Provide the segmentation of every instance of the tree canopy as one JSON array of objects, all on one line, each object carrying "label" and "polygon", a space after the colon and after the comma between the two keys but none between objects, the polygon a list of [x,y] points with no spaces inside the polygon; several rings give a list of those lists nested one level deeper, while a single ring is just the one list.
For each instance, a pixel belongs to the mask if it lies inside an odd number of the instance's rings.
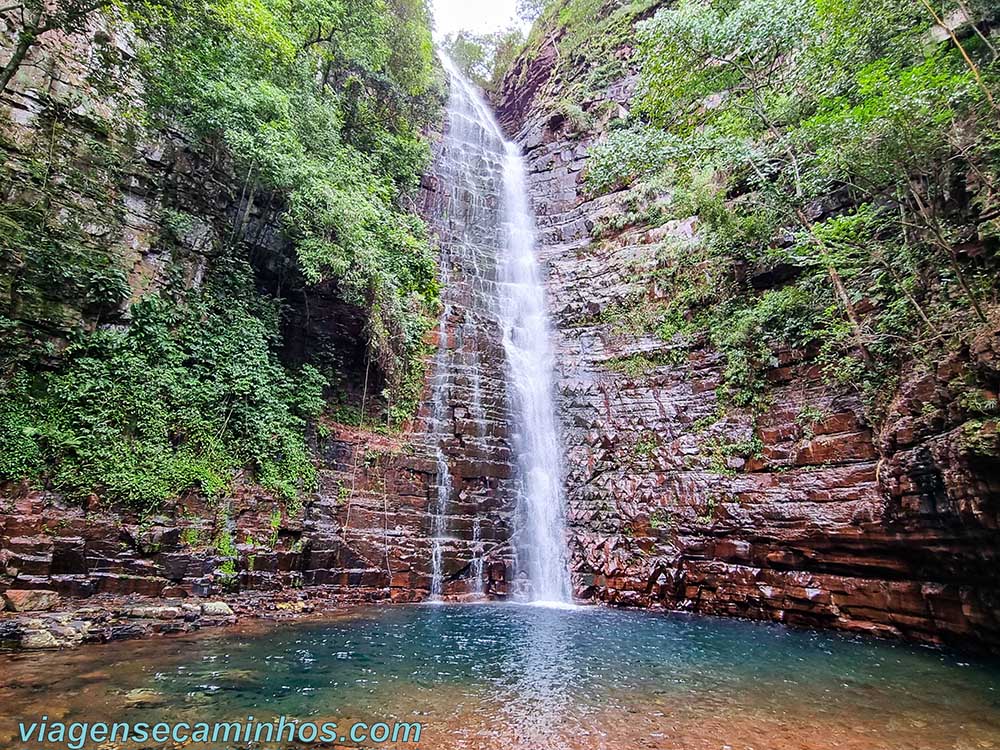
[{"label": "tree canopy", "polygon": [[[0,286],[5,304],[0,313],[0,480],[37,478],[72,496],[96,492],[146,509],[192,488],[218,495],[241,470],[277,494],[293,498],[310,486],[315,475],[305,441],[306,422],[324,408],[323,394],[337,385],[338,372],[327,362],[289,363],[282,360],[282,323],[288,291],[304,294],[322,284],[362,315],[369,357],[385,383],[390,422],[400,423],[411,415],[423,383],[424,340],[437,306],[436,264],[427,229],[412,207],[412,197],[430,155],[423,132],[438,116],[442,97],[425,0],[127,0],[91,5],[59,1],[39,7],[37,28],[57,22],[65,33],[80,31],[100,12],[102,23],[128,26],[137,36],[136,59],[115,59],[101,90],[121,103],[114,122],[94,122],[106,134],[94,147],[70,132],[75,125],[55,106],[46,111],[49,159],[40,154],[27,171],[4,165],[0,186],[11,199],[0,210]],[[171,258],[179,240],[201,222],[218,221],[204,282],[192,287],[172,264],[166,285],[136,296],[126,282],[132,267],[109,242],[94,242],[85,229],[91,223],[122,228],[121,185],[141,131],[153,139],[178,130],[196,157],[232,172],[233,215],[192,216],[163,191],[162,237],[154,241]],[[255,245],[247,230],[255,208],[266,208],[278,241]],[[282,268],[285,290],[263,291],[255,269]],[[85,195],[83,203],[64,205],[64,185]],[[143,95],[137,102],[132,85],[136,80]]]},{"label": "tree canopy", "polygon": [[496,90],[513,61],[523,48],[525,40],[524,35],[520,28],[515,26],[508,29],[486,34],[474,34],[464,31],[446,36],[442,43],[443,48],[461,72],[480,87],[487,90]]}]

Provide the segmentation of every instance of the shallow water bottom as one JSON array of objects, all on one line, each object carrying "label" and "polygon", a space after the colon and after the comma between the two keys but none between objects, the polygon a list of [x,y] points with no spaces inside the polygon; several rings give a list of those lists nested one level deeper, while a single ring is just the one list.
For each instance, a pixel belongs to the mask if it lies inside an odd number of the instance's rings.
[{"label": "shallow water bottom", "polygon": [[974,662],[930,649],[737,621],[591,608],[565,610],[502,604],[367,608],[328,620],[191,637],[90,647],[74,652],[0,656],[0,747],[15,748],[16,721],[44,716],[61,721],[239,721],[252,715],[258,722],[281,716],[309,721],[422,722],[425,728],[419,747],[427,750],[478,749],[571,750],[655,748],[659,750],[931,750],[1000,748],[1000,664]]}]

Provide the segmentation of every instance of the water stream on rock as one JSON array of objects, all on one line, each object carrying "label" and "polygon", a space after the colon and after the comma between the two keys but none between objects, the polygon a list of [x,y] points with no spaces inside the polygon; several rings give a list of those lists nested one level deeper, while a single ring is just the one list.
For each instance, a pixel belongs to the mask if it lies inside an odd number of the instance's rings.
[{"label": "water stream on rock", "polygon": [[452,526],[456,523],[453,497],[456,487],[449,461],[458,449],[455,403],[461,403],[466,413],[460,418],[473,424],[472,433],[482,439],[487,431],[481,383],[481,355],[476,343],[478,316],[493,317],[498,303],[497,276],[497,247],[501,245],[503,234],[496,202],[503,176],[503,161],[497,133],[483,128],[477,100],[470,86],[453,86],[448,107],[448,125],[439,148],[436,168],[444,195],[438,210],[438,231],[441,241],[440,274],[443,308],[438,330],[439,346],[433,365],[431,405],[428,433],[437,467],[431,529],[431,601],[441,601],[445,593],[447,560],[472,555],[472,593],[482,593],[483,550],[478,515],[474,523],[474,538],[469,549],[462,548],[462,543]]},{"label": "water stream on rock", "polygon": [[[466,207],[465,213],[448,216],[448,236],[442,244],[442,282],[447,283],[449,264],[461,263],[474,281],[472,291],[479,310],[488,310],[497,319],[506,360],[506,381],[512,430],[512,447],[517,469],[518,527],[515,532],[519,573],[530,581],[530,599],[540,602],[569,603],[571,596],[565,553],[564,499],[560,448],[555,411],[549,322],[537,259],[534,218],[528,201],[526,169],[518,146],[505,140],[486,102],[449,60],[443,59],[452,84],[447,110],[448,127],[438,156],[438,171],[447,184],[443,187],[456,193],[449,205]],[[454,486],[443,445],[452,437],[445,428],[447,368],[454,367],[455,346],[448,346],[445,320],[451,311],[446,303],[440,334],[441,344],[435,366],[434,391],[432,395],[432,429],[438,466],[437,495],[432,526],[432,598],[441,599],[445,575],[443,551],[448,543],[448,505]],[[473,590],[482,591],[482,547],[478,516],[473,523]],[[467,373],[473,395],[477,392],[479,362],[471,361]]]}]

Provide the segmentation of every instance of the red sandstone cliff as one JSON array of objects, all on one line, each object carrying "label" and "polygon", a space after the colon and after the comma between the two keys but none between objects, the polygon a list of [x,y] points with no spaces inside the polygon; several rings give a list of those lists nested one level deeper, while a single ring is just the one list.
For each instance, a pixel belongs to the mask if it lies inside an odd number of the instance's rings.
[{"label": "red sandstone cliff", "polygon": [[[827,383],[807,351],[778,351],[767,377],[772,408],[755,423],[748,416],[720,410],[716,394],[722,375],[722,358],[705,343],[681,348],[652,336],[635,335],[602,318],[601,312],[651,293],[640,276],[655,263],[656,247],[666,236],[696,236],[697,219],[630,228],[602,243],[591,239],[591,229],[602,219],[626,212],[623,192],[590,199],[583,185],[589,147],[601,137],[605,123],[629,109],[634,85],[627,44],[615,53],[626,73],[590,95],[570,101],[591,123],[583,126],[565,116],[566,102],[601,61],[559,58],[557,30],[517,60],[498,94],[500,119],[527,152],[552,316],[557,324],[558,377],[567,456],[570,535],[577,595],[627,606],[659,607],[965,644],[1000,644],[1000,474],[995,423],[981,425],[958,403],[956,383],[975,380],[989,399],[1000,390],[1000,323],[987,324],[962,350],[947,352],[935,366],[904,366],[900,386],[882,423],[873,427],[853,389]],[[754,456],[718,451],[719,445],[737,445],[752,438],[761,442]],[[639,355],[646,366],[641,373],[611,366]],[[762,276],[759,288],[782,281]],[[967,437],[977,432],[979,448]]]}]

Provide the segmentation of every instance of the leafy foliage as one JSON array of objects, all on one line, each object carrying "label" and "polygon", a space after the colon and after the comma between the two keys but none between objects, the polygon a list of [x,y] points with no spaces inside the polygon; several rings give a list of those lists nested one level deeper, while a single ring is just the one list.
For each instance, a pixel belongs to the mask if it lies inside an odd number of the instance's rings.
[{"label": "leafy foliage", "polygon": [[629,73],[628,59],[620,53],[634,41],[634,23],[659,4],[659,0],[548,0],[524,4],[532,6],[526,17],[537,16],[530,33],[514,64],[507,69],[504,84],[505,91],[516,91],[525,83],[533,59],[554,50],[553,68],[535,95],[535,106],[549,106],[554,114],[566,115],[568,107],[576,108],[575,117],[563,117],[579,133],[589,132],[613,119],[618,107],[604,107],[606,88]]},{"label": "leafy foliage", "polygon": [[416,186],[430,153],[420,133],[437,110],[432,104],[438,97],[426,5],[420,0],[363,0],[347,3],[306,0],[217,0],[204,10],[196,5],[138,20],[150,42],[143,59],[154,108],[207,143],[222,139],[244,172],[249,203],[260,189],[282,193],[286,204],[282,226],[294,245],[297,268],[306,284],[335,279],[345,302],[369,309],[369,344],[392,388],[402,389],[415,362],[437,293],[434,260],[425,225],[403,206],[405,196]]},{"label": "leafy foliage", "polygon": [[517,12],[519,17],[527,21],[535,21],[544,11],[550,0],[517,0]]},{"label": "leafy foliage", "polygon": [[[411,197],[430,153],[422,133],[439,113],[441,96],[425,0],[220,0],[167,2],[115,2],[104,23],[129,23],[138,35],[138,63],[115,57],[93,90],[115,102],[110,121],[91,114],[86,123],[96,136],[81,138],[79,124],[58,97],[46,102],[36,155],[29,154],[0,171],[0,189],[7,200],[0,208],[0,480],[33,479],[75,498],[95,492],[147,511],[190,489],[218,497],[241,474],[289,500],[311,487],[315,474],[305,439],[306,422],[327,408],[328,375],[308,364],[291,368],[281,361],[283,300],[263,292],[258,275],[280,270],[281,284],[304,297],[318,284],[365,313],[368,352],[386,392],[390,420],[399,424],[411,414],[422,382],[425,334],[437,301],[436,266],[426,227],[411,209]],[[135,259],[113,241],[127,223],[122,190],[130,175],[128,161],[142,135],[180,129],[203,162],[235,168],[234,214],[189,214],[164,193],[159,250],[169,267],[154,279],[135,278]],[[110,3],[30,3],[0,13],[35,12],[38,21],[74,34]],[[192,282],[189,234],[206,229],[207,278]],[[261,243],[247,235],[251,219],[264,216],[278,241]],[[137,103],[131,85],[141,80],[144,102]]]},{"label": "leafy foliage", "polygon": [[625,129],[614,130],[591,150],[593,164],[587,175],[587,186],[592,192],[601,193],[622,188],[636,181],[651,178],[665,168],[679,155],[687,152],[688,147],[682,139],[658,129],[638,126]]},{"label": "leafy foliage", "polygon": [[482,88],[491,91],[498,89],[506,72],[517,55],[522,50],[525,40],[524,34],[519,27],[514,26],[507,29],[487,34],[475,34],[465,31],[446,36],[442,44],[448,55],[462,73]]},{"label": "leafy foliage", "polygon": [[151,296],[132,307],[132,325],[82,334],[67,348],[59,370],[33,375],[21,374],[4,385],[0,409],[0,477],[39,476],[44,468],[51,486],[74,497],[98,490],[108,497],[146,510],[191,488],[216,496],[228,489],[235,467],[249,467],[263,486],[290,499],[314,482],[314,471],[303,438],[305,420],[322,410],[324,380],[308,365],[296,374],[285,371],[270,347],[278,331],[277,307],[255,296],[249,269],[241,260],[218,270],[203,291],[179,301],[166,294]]},{"label": "leafy foliage", "polygon": [[[918,4],[897,0],[793,0],[682,0],[639,24],[640,95],[634,112],[593,149],[587,184],[595,195],[631,186],[623,226],[697,216],[697,239],[667,238],[653,275],[662,303],[644,313],[646,329],[670,338],[704,332],[727,357],[724,396],[733,405],[759,410],[767,405],[763,376],[779,345],[812,351],[832,378],[863,390],[875,417],[901,360],[933,354],[940,346],[966,337],[986,318],[996,298],[998,170],[996,135],[1000,113],[991,94],[1000,74],[993,45],[977,30],[932,46],[926,40],[933,18]],[[747,270],[782,280],[755,288]],[[979,24],[996,23],[995,10],[977,6]]]}]

